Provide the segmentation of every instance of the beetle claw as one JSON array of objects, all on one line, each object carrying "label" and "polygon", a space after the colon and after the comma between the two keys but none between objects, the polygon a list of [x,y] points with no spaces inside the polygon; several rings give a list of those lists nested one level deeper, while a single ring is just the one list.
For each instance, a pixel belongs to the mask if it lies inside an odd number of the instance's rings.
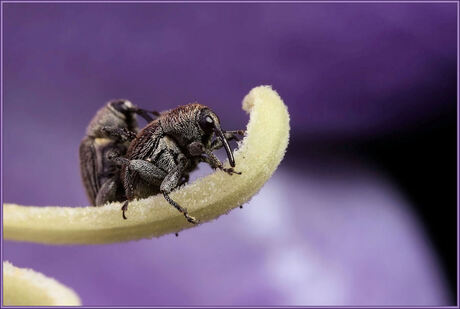
[{"label": "beetle claw", "polygon": [[125,219],[126,220],[127,218],[125,214],[126,210],[127,212],[128,206],[128,201],[126,201],[121,208],[122,212],[122,216],[124,220]]},{"label": "beetle claw", "polygon": [[222,168],[223,171],[230,175],[235,174],[241,175],[243,173],[235,171],[232,167],[230,168]]},{"label": "beetle claw", "polygon": [[186,213],[184,213],[185,218],[186,216],[187,221],[193,224],[197,224],[199,223],[199,219],[198,221],[195,217],[189,215]]}]

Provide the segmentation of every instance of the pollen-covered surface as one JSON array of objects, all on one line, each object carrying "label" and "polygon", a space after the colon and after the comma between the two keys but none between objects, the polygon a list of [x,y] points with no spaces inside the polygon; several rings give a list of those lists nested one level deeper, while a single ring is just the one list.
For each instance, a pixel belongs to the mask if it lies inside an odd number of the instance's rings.
[{"label": "pollen-covered surface", "polygon": [[3,262],[3,306],[77,306],[81,305],[78,295],[71,289],[63,285],[57,281],[33,270],[15,267],[10,262]]},{"label": "pollen-covered surface", "polygon": [[[243,204],[256,194],[273,173],[284,156],[288,144],[289,134],[289,116],[287,108],[277,93],[269,86],[260,86],[251,90],[243,101],[243,109],[251,115],[246,131],[246,135],[235,153],[236,170],[243,173],[230,175],[219,170],[179,189],[170,194],[171,198],[188,209],[189,213],[202,223],[216,218]],[[164,235],[195,226],[187,221],[179,212],[166,202],[163,196],[159,195],[129,203],[128,220],[122,220],[120,202],[100,207],[39,207],[4,204],[4,235],[6,239],[44,243],[67,244],[82,244],[118,242]]]}]

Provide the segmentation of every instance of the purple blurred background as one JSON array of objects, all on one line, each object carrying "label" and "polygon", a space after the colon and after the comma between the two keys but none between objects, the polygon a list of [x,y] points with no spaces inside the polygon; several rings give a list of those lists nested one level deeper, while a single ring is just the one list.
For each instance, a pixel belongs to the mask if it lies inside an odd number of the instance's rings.
[{"label": "purple blurred background", "polygon": [[[454,305],[457,278],[456,205],[456,102],[457,8],[455,3],[319,4],[152,4],[38,4],[4,3],[4,132],[3,201],[29,205],[87,205],[78,168],[78,146],[87,124],[97,109],[111,98],[127,98],[141,107],[162,110],[197,100],[212,107],[221,117],[225,130],[243,128],[248,118],[240,108],[241,99],[254,85],[271,84],[287,103],[291,116],[291,140],[285,160],[268,184],[250,203],[211,223],[172,236],[127,243],[92,246],[50,246],[4,241],[4,258],[21,267],[29,267],[53,277],[75,289],[85,305]],[[195,176],[210,172],[202,166]]]}]

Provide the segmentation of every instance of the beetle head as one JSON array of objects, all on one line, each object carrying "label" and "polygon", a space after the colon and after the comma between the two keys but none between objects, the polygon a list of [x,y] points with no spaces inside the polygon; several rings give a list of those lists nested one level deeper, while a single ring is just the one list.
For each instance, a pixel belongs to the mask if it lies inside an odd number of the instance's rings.
[{"label": "beetle head", "polygon": [[135,106],[128,100],[124,100],[120,99],[121,100],[115,100],[110,102],[110,106],[117,112],[124,114],[126,114],[133,111],[134,108],[135,110]]},{"label": "beetle head", "polygon": [[233,154],[230,148],[227,140],[221,128],[219,119],[215,113],[208,108],[202,109],[198,118],[198,122],[200,127],[206,135],[212,135],[212,133],[215,133],[217,138],[220,138],[224,146],[229,162],[232,167],[235,167],[235,163],[234,159]]},{"label": "beetle head", "polygon": [[[149,116],[148,111],[139,108],[133,104],[128,100],[125,100],[121,99],[119,100],[112,101],[111,100],[110,105],[115,112],[116,113],[120,113],[125,116],[129,116],[134,113],[138,114],[142,117],[148,122],[154,121],[153,120],[153,118]],[[150,112],[154,114],[157,112]]]}]

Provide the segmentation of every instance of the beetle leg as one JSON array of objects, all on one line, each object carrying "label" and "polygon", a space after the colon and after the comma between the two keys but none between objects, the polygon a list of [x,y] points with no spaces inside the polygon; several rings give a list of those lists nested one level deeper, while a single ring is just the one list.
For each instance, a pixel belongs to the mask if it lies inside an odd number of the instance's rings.
[{"label": "beetle leg", "polygon": [[220,169],[230,175],[235,174],[241,175],[243,173],[241,172],[235,171],[233,167],[229,167],[231,168],[222,168]]},{"label": "beetle leg", "polygon": [[213,169],[219,169],[229,174],[229,175],[236,174],[241,174],[241,172],[239,172],[235,171],[232,167],[228,168],[224,168],[222,163],[221,162],[211,151],[207,150],[205,152],[206,156],[200,156],[199,158],[200,162],[204,162],[209,164]]},{"label": "beetle leg", "polygon": [[125,214],[128,208],[129,201],[127,199],[122,206],[121,211],[122,209],[122,215],[123,219],[125,219],[126,221],[127,218]]},{"label": "beetle leg", "polygon": [[160,113],[157,111],[150,111],[136,107],[132,107],[134,108],[129,109],[129,111],[136,113],[143,118],[149,123],[154,120],[149,114],[149,113],[155,116],[160,116]]},{"label": "beetle leg", "polygon": [[101,206],[107,203],[111,202],[115,202],[124,200],[123,195],[123,189],[122,185],[119,180],[119,176],[117,175],[104,182],[97,194],[95,202],[95,206]]},{"label": "beetle leg", "polygon": [[[245,130],[235,130],[233,131],[225,131],[224,134],[226,140],[229,141],[234,140],[238,141],[242,140],[237,135],[244,136],[245,132]],[[223,147],[223,143],[221,139],[220,138],[216,138],[211,144],[210,147],[211,151],[213,151],[219,149]]]},{"label": "beetle leg", "polygon": [[128,163],[128,167],[130,171],[135,172],[144,180],[150,184],[157,185],[165,178],[167,174],[162,170],[150,162],[145,160],[129,160],[125,159]]},{"label": "beetle leg", "polygon": [[101,135],[101,137],[105,137],[119,140],[123,142],[129,141],[133,140],[136,136],[136,134],[135,133],[124,128],[118,128],[104,126],[104,127],[100,128],[98,136],[99,135]]},{"label": "beetle leg", "polygon": [[189,223],[196,224],[200,222],[194,217],[189,215],[186,209],[182,207],[173,200],[171,199],[167,193],[163,192],[163,195],[166,200],[180,212],[183,213]]},{"label": "beetle leg", "polygon": [[216,155],[213,154],[212,151],[205,148],[202,143],[196,142],[195,142],[188,145],[188,150],[192,156],[197,156],[201,154],[206,154],[206,156],[200,156],[199,159],[201,162],[205,162],[209,164],[213,169],[220,169],[231,175],[234,174],[241,174],[241,172],[237,172],[232,168],[223,168],[223,165]]},{"label": "beetle leg", "polygon": [[116,157],[111,159],[118,164],[126,164],[128,171],[125,172],[125,177],[124,181],[125,187],[125,191],[127,199],[121,208],[123,217],[125,219],[127,219],[126,214],[125,214],[128,208],[129,203],[134,197],[134,190],[133,188],[134,180],[137,175],[148,183],[156,186],[160,184],[162,179],[165,177],[166,173],[148,161],[142,160],[129,160],[125,158],[121,157]]},{"label": "beetle leg", "polygon": [[234,130],[230,131],[225,131],[224,134],[226,139],[229,140],[234,140],[232,139],[239,141],[241,140],[239,136],[238,138],[238,134],[240,136],[244,136],[246,131],[244,130]]},{"label": "beetle leg", "polygon": [[220,168],[222,165],[222,164],[219,159],[215,156],[211,157],[207,156],[200,156],[199,158],[199,162],[203,162],[208,164],[214,169]]},{"label": "beetle leg", "polygon": [[130,201],[134,199],[134,189],[133,185],[135,177],[135,174],[127,172],[124,175],[123,183],[127,200],[124,203],[121,208],[122,212],[122,218],[126,220],[127,218],[125,214],[128,208],[129,202]]},{"label": "beetle leg", "polygon": [[174,207],[185,216],[188,222],[195,224],[199,222],[197,219],[189,215],[186,209],[182,207],[176,202],[169,197],[169,193],[173,190],[178,187],[179,182],[182,177],[185,170],[187,166],[187,162],[184,156],[180,155],[178,159],[179,163],[171,170],[163,180],[161,184],[160,189],[165,199]]},{"label": "beetle leg", "polygon": [[129,164],[129,160],[121,156],[120,152],[116,150],[112,149],[108,151],[106,155],[107,159],[115,163],[116,165],[121,166],[124,164]]}]

